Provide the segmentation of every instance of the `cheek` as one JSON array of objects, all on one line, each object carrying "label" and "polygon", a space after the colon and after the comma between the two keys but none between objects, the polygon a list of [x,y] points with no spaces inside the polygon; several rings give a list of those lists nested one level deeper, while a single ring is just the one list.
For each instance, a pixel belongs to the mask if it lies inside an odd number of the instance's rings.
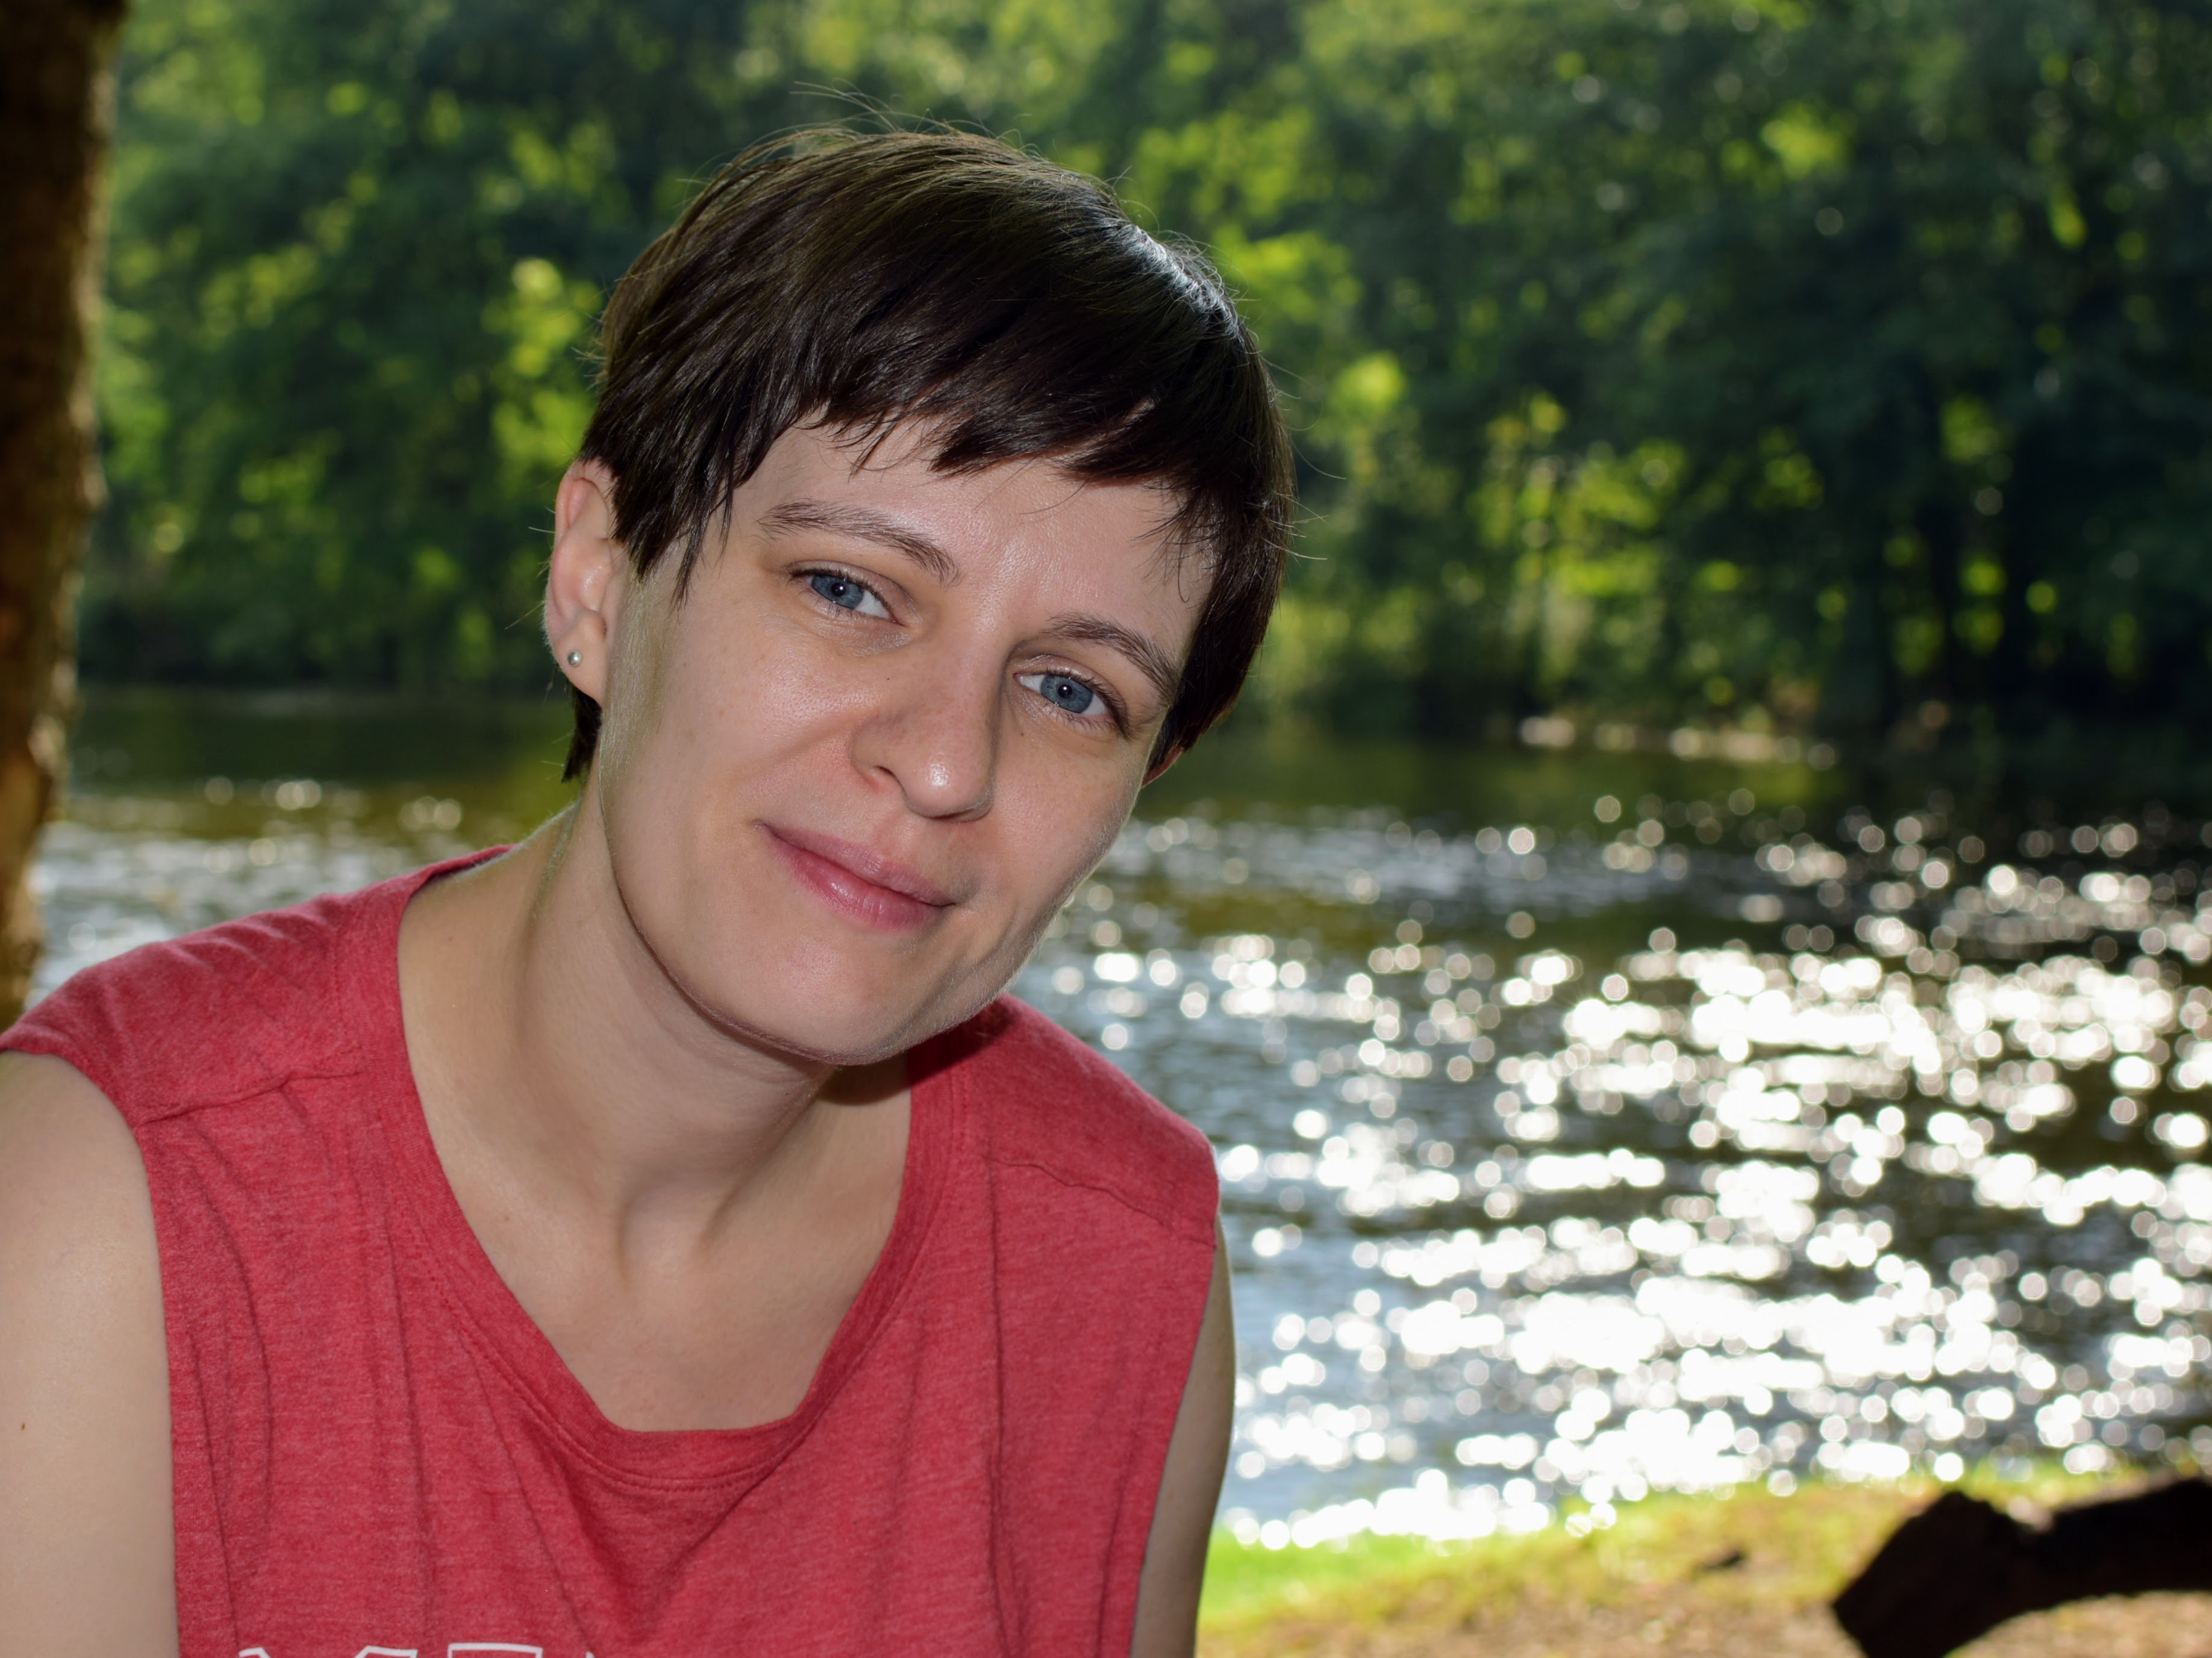
[{"label": "cheek", "polygon": [[1001,867],[1018,873],[1009,883],[1019,890],[1018,902],[1037,911],[1034,925],[1040,930],[1077,886],[1110,851],[1133,807],[1142,774],[1134,759],[1123,767],[1042,765],[1030,775],[1002,777],[995,811],[1005,853]]},{"label": "cheek", "polygon": [[621,664],[609,711],[615,762],[666,811],[687,794],[723,794],[731,783],[762,772],[836,727],[866,688],[848,670],[842,676],[802,633],[741,604],[725,604],[715,615],[713,598],[696,590],[633,669]]},{"label": "cheek", "polygon": [[659,710],[666,693],[664,680],[664,622],[659,614],[658,597],[639,584],[621,617],[611,649],[611,662],[592,768],[592,782],[605,798],[614,799],[629,791],[641,770],[647,768],[648,751],[659,725]]}]

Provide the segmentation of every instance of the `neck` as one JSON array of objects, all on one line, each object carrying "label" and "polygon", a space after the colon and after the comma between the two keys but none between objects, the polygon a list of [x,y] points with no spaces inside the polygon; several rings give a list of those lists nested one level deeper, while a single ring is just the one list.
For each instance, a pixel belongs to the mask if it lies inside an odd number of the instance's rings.
[{"label": "neck", "polygon": [[717,1021],[670,977],[629,922],[599,814],[588,791],[584,799],[503,859],[424,888],[403,922],[401,965],[410,1048],[434,1139],[456,1180],[467,1166],[483,1181],[612,1236],[618,1250],[650,1235],[704,1241],[754,1200],[818,1167],[853,1114],[836,1108],[884,1102],[903,1086],[899,1063],[851,1072],[757,1042]]}]

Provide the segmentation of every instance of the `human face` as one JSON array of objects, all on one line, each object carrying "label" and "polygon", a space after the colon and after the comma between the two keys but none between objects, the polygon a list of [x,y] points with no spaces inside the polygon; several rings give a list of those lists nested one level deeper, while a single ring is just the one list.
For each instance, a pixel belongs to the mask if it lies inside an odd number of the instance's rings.
[{"label": "human face", "polygon": [[963,477],[935,472],[926,446],[899,432],[871,459],[810,428],[787,433],[733,499],[726,528],[703,549],[685,593],[674,594],[673,558],[641,582],[615,556],[599,586],[568,579],[596,607],[589,616],[562,614],[562,551],[605,505],[571,516],[567,483],[548,619],[565,659],[564,620],[604,655],[567,670],[605,709],[583,812],[598,814],[620,905],[658,969],[718,1024],[781,1050],[848,1065],[892,1054],[971,1014],[1003,987],[1126,820],[1168,708],[1204,592],[1203,567],[1169,553],[1158,531],[1171,504],[1155,487],[1079,483],[1047,462],[1017,463]]}]

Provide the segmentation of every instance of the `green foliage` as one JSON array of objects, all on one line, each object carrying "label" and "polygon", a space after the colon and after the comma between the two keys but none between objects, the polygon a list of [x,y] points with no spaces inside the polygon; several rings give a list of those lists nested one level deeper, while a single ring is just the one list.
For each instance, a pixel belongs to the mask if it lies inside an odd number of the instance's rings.
[{"label": "green foliage", "polygon": [[[374,683],[527,682],[543,671],[530,632],[550,489],[580,432],[589,400],[584,347],[603,288],[681,197],[683,174],[732,149],[734,21],[706,7],[643,4],[278,4],[261,0],[156,0],[141,8],[126,45],[103,394],[117,501],[93,568],[85,648],[94,671]],[[724,65],[720,85],[702,84],[702,61]]]},{"label": "green foliage", "polygon": [[1310,522],[1261,680],[1267,701],[1354,730],[1450,734],[1559,705],[1650,720],[1811,720],[1844,732],[1926,729],[1929,701],[1989,731],[2172,723],[2211,714],[2212,617],[2212,9],[2201,0],[473,0],[143,1],[125,69],[104,399],[115,495],[87,595],[88,666],[119,675],[532,684],[546,671],[531,624],[550,491],[588,407],[588,320],[605,288],[711,164],[766,131],[854,111],[811,87],[1005,132],[1116,180],[1143,216],[1212,247],[1245,296],[1300,432]]}]

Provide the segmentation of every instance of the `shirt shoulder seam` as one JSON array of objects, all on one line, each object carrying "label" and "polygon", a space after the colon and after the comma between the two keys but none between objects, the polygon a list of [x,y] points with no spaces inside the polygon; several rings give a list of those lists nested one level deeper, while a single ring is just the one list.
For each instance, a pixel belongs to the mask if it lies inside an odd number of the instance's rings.
[{"label": "shirt shoulder seam", "polygon": [[986,1154],[996,1166],[1030,1170],[1044,1175],[1066,1187],[1103,1195],[1164,1230],[1194,1242],[1212,1240],[1213,1210],[1209,1207],[1203,1220],[1194,1225],[1185,1224],[1193,1218],[1181,1215],[1167,1206],[1152,1206],[1136,1200],[1117,1185],[1077,1175],[1062,1168],[1033,1158],[991,1151]]},{"label": "shirt shoulder seam", "polygon": [[[106,1096],[129,1121],[148,1126],[211,1109],[218,1109],[282,1091],[286,1086],[299,1081],[333,1081],[366,1074],[366,1067],[358,1064],[342,1066],[295,1066],[228,1091],[189,1094],[159,1105],[135,1105],[114,1097],[100,1074],[101,1068],[74,1042],[46,1039],[44,1032],[28,1032],[20,1040],[6,1043],[7,1050],[56,1059],[73,1067]],[[118,1087],[129,1078],[117,1078]]]}]

